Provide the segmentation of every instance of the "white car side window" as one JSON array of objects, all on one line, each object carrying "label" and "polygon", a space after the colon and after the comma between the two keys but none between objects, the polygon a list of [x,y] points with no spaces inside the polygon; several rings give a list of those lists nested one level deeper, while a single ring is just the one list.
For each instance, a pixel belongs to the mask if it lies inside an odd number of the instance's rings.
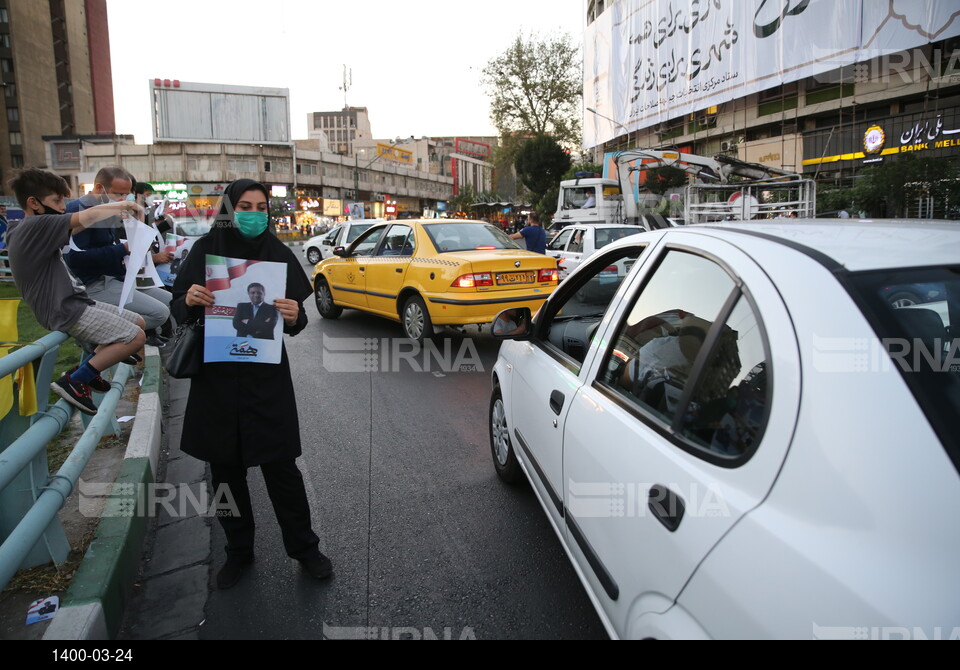
[{"label": "white car side window", "polygon": [[627,403],[667,425],[685,438],[685,449],[715,463],[738,465],[750,457],[758,444],[768,417],[770,372],[760,319],[726,270],[713,261],[688,252],[670,250],[640,293],[613,340],[599,381]]},{"label": "white car side window", "polygon": [[631,247],[619,250],[592,261],[589,269],[576,276],[575,283],[569,285],[568,290],[548,302],[538,319],[544,325],[539,330],[545,346],[582,365],[598,330],[600,323],[619,289],[646,248]]},{"label": "white car side window", "polygon": [[710,330],[735,287],[733,279],[716,263],[699,256],[679,251],[669,251],[640,293],[613,340],[602,380],[632,403],[653,414],[668,424],[673,424],[681,399],[697,358]]}]

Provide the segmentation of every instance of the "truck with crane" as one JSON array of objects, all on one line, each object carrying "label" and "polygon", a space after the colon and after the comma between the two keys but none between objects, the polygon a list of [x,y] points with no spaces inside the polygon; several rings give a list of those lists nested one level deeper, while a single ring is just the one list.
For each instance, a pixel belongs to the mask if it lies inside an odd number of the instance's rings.
[{"label": "truck with crane", "polygon": [[[578,173],[577,179],[561,182],[555,221],[565,227],[576,224],[627,224],[653,229],[670,226],[723,221],[774,218],[814,218],[816,211],[816,189],[813,181],[790,172],[720,154],[712,158],[682,152],[647,149],[632,149],[615,154],[616,178],[604,178],[597,174]],[[695,181],[683,188],[682,207],[675,206],[668,216],[662,213],[661,197],[644,189],[637,177],[641,172],[662,167],[674,167],[693,177]]]}]

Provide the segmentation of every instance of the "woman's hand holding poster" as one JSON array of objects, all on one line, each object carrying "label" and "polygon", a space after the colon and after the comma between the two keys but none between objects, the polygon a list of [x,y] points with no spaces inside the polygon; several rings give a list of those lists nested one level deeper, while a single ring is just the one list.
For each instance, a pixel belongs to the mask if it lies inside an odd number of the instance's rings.
[{"label": "woman's hand holding poster", "polygon": [[286,296],[286,263],[254,261],[206,255],[206,288],[215,294],[216,305],[206,308],[205,322],[204,362],[231,362],[277,364],[281,362],[283,342],[283,320],[273,302]]}]

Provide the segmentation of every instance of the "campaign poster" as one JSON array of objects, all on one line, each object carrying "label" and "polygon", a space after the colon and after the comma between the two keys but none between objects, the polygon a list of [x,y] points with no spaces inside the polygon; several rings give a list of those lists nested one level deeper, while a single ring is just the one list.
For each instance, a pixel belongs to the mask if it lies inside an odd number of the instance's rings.
[{"label": "campaign poster", "polygon": [[206,308],[205,321],[204,362],[230,362],[276,364],[281,362],[283,342],[283,320],[274,304],[275,300],[284,298],[286,292],[287,264],[246,260],[206,255],[206,286],[216,297],[216,305]]},{"label": "campaign poster", "polygon": [[171,234],[167,234],[165,241],[164,251],[172,253],[174,257],[171,263],[159,265],[156,268],[157,273],[165,286],[172,288],[175,282],[177,274],[181,265],[186,259],[193,245],[198,238],[194,237],[190,238]]},{"label": "campaign poster", "polygon": [[26,619],[26,625],[30,625],[41,622],[53,619],[57,614],[59,607],[59,596],[53,596],[48,598],[35,601],[29,606]]}]

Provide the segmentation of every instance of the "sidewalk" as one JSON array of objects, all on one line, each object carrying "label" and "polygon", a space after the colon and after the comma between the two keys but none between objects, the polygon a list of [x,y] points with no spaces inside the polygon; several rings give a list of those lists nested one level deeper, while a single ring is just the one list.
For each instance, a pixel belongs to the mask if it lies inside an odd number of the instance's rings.
[{"label": "sidewalk", "polygon": [[176,487],[175,495],[171,492],[162,497],[171,497],[169,505],[158,505],[149,526],[137,580],[127,606],[118,639],[152,640],[157,639],[196,640],[204,617],[204,609],[209,593],[211,562],[211,519],[200,515],[201,506],[192,502],[207,500],[207,464],[182,453],[179,446],[189,386],[189,380],[176,380],[164,374],[165,396],[163,406],[163,420],[164,432],[161,445],[161,466],[158,481]]}]

